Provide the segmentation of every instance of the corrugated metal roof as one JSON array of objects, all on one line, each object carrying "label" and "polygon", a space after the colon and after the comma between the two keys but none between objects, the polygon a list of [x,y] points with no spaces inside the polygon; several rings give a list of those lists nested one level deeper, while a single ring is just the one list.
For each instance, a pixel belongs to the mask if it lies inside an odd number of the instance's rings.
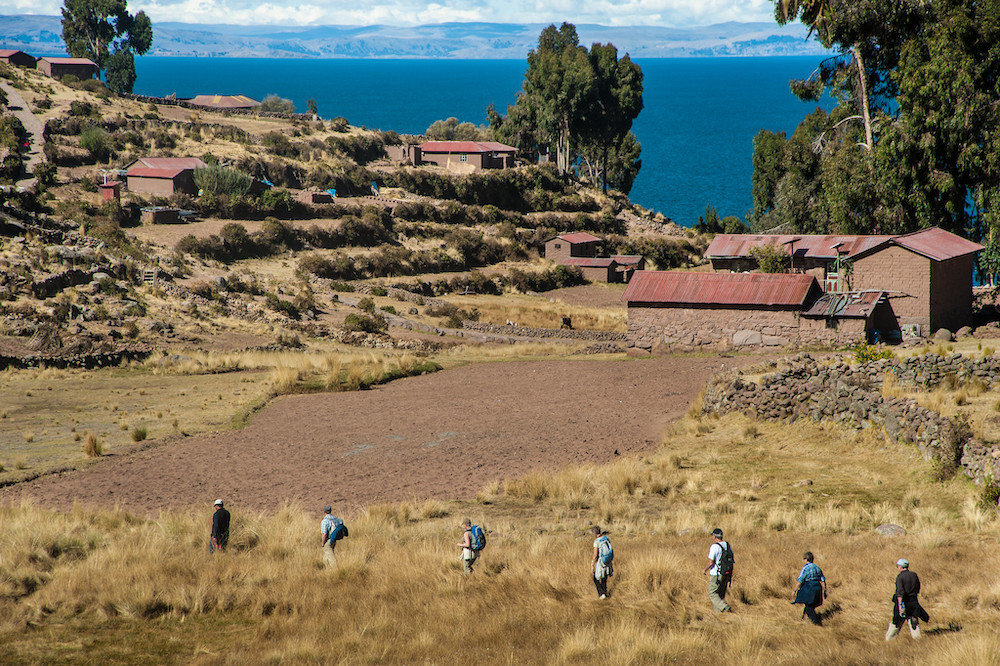
[{"label": "corrugated metal roof", "polygon": [[[19,53],[25,53],[20,50],[6,49],[2,49],[0,52],[0,57],[9,57]],[[29,55],[26,52],[25,55]]]},{"label": "corrugated metal roof", "polygon": [[761,245],[773,244],[787,253],[794,251],[795,257],[825,258],[836,259],[837,253],[833,246],[840,243],[841,258],[850,258],[857,253],[862,252],[887,240],[892,237],[886,235],[876,236],[844,235],[783,235],[761,234],[717,234],[706,251],[706,258],[740,258],[750,256],[750,250]]},{"label": "corrugated metal roof", "polygon": [[137,166],[127,171],[127,177],[167,178],[172,179],[187,169],[181,168],[158,168],[141,166]]},{"label": "corrugated metal roof", "polygon": [[808,311],[804,312],[802,316],[813,317],[869,318],[885,293],[877,290],[862,292],[828,293],[819,298]]},{"label": "corrugated metal roof", "polygon": [[974,253],[983,250],[983,246],[946,231],[938,227],[933,227],[923,230],[891,238],[891,243],[895,244],[937,261],[942,261]]},{"label": "corrugated metal roof", "polygon": [[59,57],[43,57],[39,60],[44,60],[50,63],[56,64],[73,65],[89,65],[97,67],[96,63],[89,59],[83,58]]},{"label": "corrugated metal roof", "polygon": [[636,271],[621,298],[628,303],[661,303],[742,306],[746,305],[767,306],[803,306],[811,290],[820,289],[813,276],[801,274],[723,273],[690,273],[671,271]]},{"label": "corrugated metal roof", "polygon": [[200,158],[194,157],[182,157],[178,158],[170,157],[141,157],[131,164],[128,170],[130,175],[132,170],[138,167],[145,167],[154,169],[175,170],[183,170],[188,169],[203,168],[207,166]]},{"label": "corrugated metal roof", "polygon": [[620,265],[626,266],[640,264],[644,258],[642,255],[613,255],[612,258]]},{"label": "corrugated metal roof", "polygon": [[252,108],[260,105],[261,103],[244,95],[216,95],[202,94],[194,97],[182,100],[191,104],[215,108]]},{"label": "corrugated metal roof", "polygon": [[554,237],[560,239],[572,244],[595,242],[600,242],[602,239],[585,232],[573,232],[575,233],[563,234]]},{"label": "corrugated metal roof", "polygon": [[419,145],[422,151],[426,153],[475,153],[502,152],[517,152],[516,148],[501,143],[495,142],[457,141],[429,141]]},{"label": "corrugated metal roof", "polygon": [[614,258],[606,257],[597,257],[593,258],[583,257],[571,257],[560,262],[564,265],[584,267],[607,267],[617,263]]}]

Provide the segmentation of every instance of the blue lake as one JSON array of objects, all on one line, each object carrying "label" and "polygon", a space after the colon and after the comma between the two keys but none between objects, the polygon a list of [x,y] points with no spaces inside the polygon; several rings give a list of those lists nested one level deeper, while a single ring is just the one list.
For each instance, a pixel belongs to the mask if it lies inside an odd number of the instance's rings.
[{"label": "blue lake", "polygon": [[[819,57],[762,57],[750,58],[637,59],[644,73],[644,109],[632,127],[642,146],[642,169],[630,195],[633,202],[667,215],[683,226],[692,226],[710,204],[721,214],[743,216],[751,208],[752,140],[760,129],[791,133],[802,118],[816,106],[799,101],[788,90],[788,79],[809,75],[819,62]],[[487,123],[485,108],[492,102],[502,112],[513,102],[522,84],[526,63],[519,60],[334,60],[145,57],[137,59],[136,93],[161,96],[176,93],[179,98],[202,94],[244,94],[259,100],[272,93],[293,100],[298,111],[305,111],[307,99],[316,99],[321,117],[344,116],[354,125],[419,135],[435,120],[452,117],[478,124]]]}]

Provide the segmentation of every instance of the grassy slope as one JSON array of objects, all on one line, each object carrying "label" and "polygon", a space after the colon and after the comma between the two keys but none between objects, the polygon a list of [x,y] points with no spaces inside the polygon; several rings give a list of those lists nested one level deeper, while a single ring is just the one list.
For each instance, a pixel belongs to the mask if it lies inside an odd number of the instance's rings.
[{"label": "grassy slope", "polygon": [[[935,484],[915,451],[868,433],[858,436],[822,426],[756,424],[734,415],[720,420],[689,417],[675,426],[658,453],[609,465],[538,474],[481,492],[476,502],[372,507],[348,519],[353,535],[338,548],[338,569],[322,570],[316,534],[319,517],[289,506],[272,515],[234,515],[233,548],[224,556],[205,554],[208,511],[166,514],[152,521],[116,511],[53,515],[27,506],[3,509],[2,582],[7,599],[0,606],[0,662],[76,662],[84,653],[93,661],[187,663],[464,663],[704,663],[724,658],[727,663],[996,663],[1000,656],[1000,580],[996,516],[976,508],[972,484],[959,479]],[[906,638],[884,644],[896,557],[907,556],[924,582],[923,598],[933,620],[921,644]],[[717,525],[726,529],[738,557],[734,616],[712,615],[700,570],[710,541],[705,531]],[[787,600],[805,548],[814,551],[831,584],[824,629],[805,625]],[[610,528],[617,555],[610,602],[598,602],[587,578],[589,539],[573,535],[593,520]],[[458,522],[467,514],[493,531],[475,577],[463,578],[457,558]],[[905,525],[908,535],[890,540],[871,533],[883,521]]]}]

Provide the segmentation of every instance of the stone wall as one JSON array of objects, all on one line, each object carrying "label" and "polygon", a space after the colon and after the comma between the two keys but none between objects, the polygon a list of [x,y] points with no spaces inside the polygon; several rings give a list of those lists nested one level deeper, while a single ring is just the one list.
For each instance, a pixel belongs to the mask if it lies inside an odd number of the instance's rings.
[{"label": "stone wall", "polygon": [[707,388],[703,404],[704,413],[742,412],[753,418],[794,422],[799,419],[827,420],[858,429],[880,427],[893,439],[917,445],[926,458],[958,464],[965,474],[977,481],[1000,478],[1000,448],[976,441],[962,418],[949,419],[920,405],[911,398],[884,397],[881,392],[882,377],[891,372],[900,383],[930,388],[947,380],[959,383],[975,380],[990,384],[1000,381],[1000,359],[990,356],[979,359],[931,354],[903,359],[879,360],[853,366],[841,361],[830,365],[819,364],[806,353],[793,358],[777,372],[764,376],[759,383],[747,380],[736,370],[716,376]]},{"label": "stone wall", "polygon": [[839,320],[836,328],[827,328],[824,320],[806,320],[795,311],[779,310],[707,308],[672,308],[628,307],[628,347],[660,353],[672,350],[691,350],[701,348],[710,348],[720,350],[749,346],[782,347],[819,344],[826,345],[840,345],[856,343],[864,332],[862,321]]}]

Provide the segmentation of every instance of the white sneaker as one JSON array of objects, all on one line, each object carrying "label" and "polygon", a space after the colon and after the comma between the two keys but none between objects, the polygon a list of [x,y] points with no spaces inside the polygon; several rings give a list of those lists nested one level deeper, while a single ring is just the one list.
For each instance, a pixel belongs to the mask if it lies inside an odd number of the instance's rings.
[{"label": "white sneaker", "polygon": [[885,635],[885,640],[888,641],[893,639],[899,634],[900,628],[895,626],[895,625],[890,623],[889,627]]},{"label": "white sneaker", "polygon": [[914,639],[921,639],[921,631],[919,625],[916,626],[911,626],[910,629],[911,637]]},{"label": "white sneaker", "polygon": [[602,600],[604,600],[608,597],[607,596],[603,594],[598,597]]}]

